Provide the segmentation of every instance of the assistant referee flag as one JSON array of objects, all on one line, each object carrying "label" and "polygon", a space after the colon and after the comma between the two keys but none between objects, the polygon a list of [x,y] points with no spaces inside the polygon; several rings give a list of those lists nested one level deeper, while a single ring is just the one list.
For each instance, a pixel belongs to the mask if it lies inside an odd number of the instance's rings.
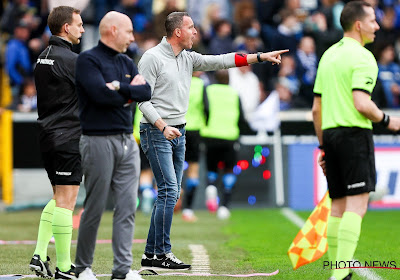
[{"label": "assistant referee flag", "polygon": [[327,191],[326,194],[314,209],[302,228],[296,236],[288,249],[288,255],[294,270],[302,266],[317,260],[325,254],[328,249],[327,236],[327,224],[331,209],[331,200]]}]

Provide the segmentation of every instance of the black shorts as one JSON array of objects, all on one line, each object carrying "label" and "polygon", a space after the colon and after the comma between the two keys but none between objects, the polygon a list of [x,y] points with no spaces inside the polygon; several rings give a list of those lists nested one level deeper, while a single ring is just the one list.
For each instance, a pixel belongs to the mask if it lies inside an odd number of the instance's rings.
[{"label": "black shorts", "polygon": [[327,178],[329,193],[331,198],[339,198],[374,191],[376,183],[376,175],[373,138],[372,130],[353,127],[340,127],[338,128],[323,130],[323,144],[324,148],[327,174]]},{"label": "black shorts", "polygon": [[222,161],[225,171],[229,171],[237,164],[236,159],[236,148],[237,142],[233,141],[205,138],[204,141],[206,145],[207,153],[206,151],[207,159],[207,170],[209,171],[218,172],[218,164]]},{"label": "black shorts", "polygon": [[42,159],[49,178],[52,186],[59,185],[79,185],[82,180],[82,176],[81,157],[79,151],[79,139],[62,144],[51,149],[46,151],[42,151]]},{"label": "black shorts", "polygon": [[185,138],[186,136],[186,147],[185,160],[188,162],[198,162],[199,160],[199,154],[200,136],[199,131],[186,131]]}]

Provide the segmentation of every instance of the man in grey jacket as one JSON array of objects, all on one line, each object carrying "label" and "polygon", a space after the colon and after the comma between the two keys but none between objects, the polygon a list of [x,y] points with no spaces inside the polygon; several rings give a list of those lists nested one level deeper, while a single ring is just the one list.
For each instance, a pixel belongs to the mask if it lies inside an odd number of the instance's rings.
[{"label": "man in grey jacket", "polygon": [[185,115],[188,109],[190,85],[193,71],[209,71],[243,66],[258,62],[269,61],[278,65],[281,61],[281,54],[289,50],[244,55],[235,53],[213,56],[185,51],[192,48],[194,38],[197,33],[192,20],[186,12],[174,12],[168,15],[165,24],[167,36],[155,47],[147,51],[142,57],[138,64],[139,72],[151,86],[152,95],[150,100],[139,104],[139,108],[143,113],[140,129],[141,146],[149,161],[158,186],[158,195],[153,208],[147,242],[141,264],[143,268],[160,269],[189,269],[190,265],[184,263],[174,256],[171,251],[170,232],[174,207],[179,197],[183,172],[183,165],[185,157]]}]

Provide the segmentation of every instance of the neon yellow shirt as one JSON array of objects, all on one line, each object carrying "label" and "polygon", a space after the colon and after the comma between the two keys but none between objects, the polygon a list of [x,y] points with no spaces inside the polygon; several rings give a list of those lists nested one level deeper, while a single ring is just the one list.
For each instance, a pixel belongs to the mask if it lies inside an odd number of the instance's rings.
[{"label": "neon yellow shirt", "polygon": [[353,90],[360,90],[371,94],[375,86],[378,73],[378,67],[375,59],[371,52],[365,48],[357,41],[348,37],[343,37],[340,41],[329,48],[322,57],[318,66],[317,75],[314,87],[314,92],[321,95],[322,117],[322,130],[338,127],[356,127],[372,129],[372,124],[370,120],[357,111],[354,105],[353,94]]}]

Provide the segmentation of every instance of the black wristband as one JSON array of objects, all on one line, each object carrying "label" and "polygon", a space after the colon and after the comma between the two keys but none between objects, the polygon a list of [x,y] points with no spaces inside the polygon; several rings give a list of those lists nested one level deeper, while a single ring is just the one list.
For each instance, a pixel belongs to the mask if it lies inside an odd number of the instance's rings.
[{"label": "black wristband", "polygon": [[379,122],[382,126],[387,127],[388,127],[390,120],[390,119],[389,115],[388,115],[384,113],[382,114],[384,114],[382,120]]},{"label": "black wristband", "polygon": [[262,63],[263,61],[260,56],[261,56],[262,52],[258,52],[257,55],[257,59],[259,63]]},{"label": "black wristband", "polygon": [[318,149],[323,150],[324,149],[323,145],[320,145],[319,144]]},{"label": "black wristband", "polygon": [[162,133],[164,133],[164,132],[167,126],[168,127],[170,125],[165,125],[162,130]]}]

